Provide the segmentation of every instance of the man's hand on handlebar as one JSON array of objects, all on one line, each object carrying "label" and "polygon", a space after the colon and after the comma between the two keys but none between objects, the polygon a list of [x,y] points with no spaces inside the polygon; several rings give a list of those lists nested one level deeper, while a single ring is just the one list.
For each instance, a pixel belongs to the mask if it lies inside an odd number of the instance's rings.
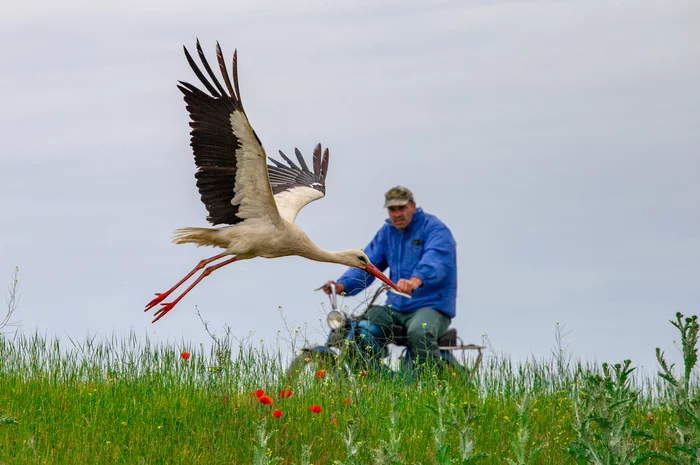
[{"label": "man's hand on handlebar", "polygon": [[411,279],[400,279],[396,284],[400,291],[410,295],[414,290],[422,285],[422,280],[414,275]]},{"label": "man's hand on handlebar", "polygon": [[336,282],[332,280],[328,280],[323,287],[323,291],[327,294],[331,294],[331,284],[335,284],[335,290],[337,294],[341,294],[344,290],[345,289],[344,284]]}]

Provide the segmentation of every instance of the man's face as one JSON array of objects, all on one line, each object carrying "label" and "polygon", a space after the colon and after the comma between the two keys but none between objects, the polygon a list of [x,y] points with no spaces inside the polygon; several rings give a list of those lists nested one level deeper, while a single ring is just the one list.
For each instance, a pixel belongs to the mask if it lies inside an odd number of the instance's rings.
[{"label": "man's face", "polygon": [[390,220],[393,226],[400,230],[404,230],[410,223],[415,212],[416,208],[415,202],[409,202],[403,206],[396,206],[388,207],[388,211]]}]

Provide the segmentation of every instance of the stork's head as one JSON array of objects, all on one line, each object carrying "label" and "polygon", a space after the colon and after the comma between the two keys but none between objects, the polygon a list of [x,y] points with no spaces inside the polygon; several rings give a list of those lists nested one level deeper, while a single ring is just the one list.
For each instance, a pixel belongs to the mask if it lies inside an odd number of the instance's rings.
[{"label": "stork's head", "polygon": [[360,250],[347,250],[339,253],[342,260],[342,264],[361,269],[377,278],[397,291],[400,291],[397,286],[374,265],[370,261],[366,254]]}]

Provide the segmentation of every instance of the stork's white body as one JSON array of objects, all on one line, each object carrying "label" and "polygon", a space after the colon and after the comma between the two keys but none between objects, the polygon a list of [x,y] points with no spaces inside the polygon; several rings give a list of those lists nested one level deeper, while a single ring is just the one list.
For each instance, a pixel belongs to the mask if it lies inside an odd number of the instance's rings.
[{"label": "stork's white body", "polygon": [[219,228],[181,228],[176,231],[173,241],[178,244],[189,243],[194,243],[201,246],[214,246],[224,248],[228,254],[237,256],[239,260],[248,259],[257,257],[272,258],[295,255],[318,261],[335,262],[342,258],[340,254],[323,250],[316,246],[300,227],[284,220],[273,223],[269,218],[247,220],[235,225]]}]

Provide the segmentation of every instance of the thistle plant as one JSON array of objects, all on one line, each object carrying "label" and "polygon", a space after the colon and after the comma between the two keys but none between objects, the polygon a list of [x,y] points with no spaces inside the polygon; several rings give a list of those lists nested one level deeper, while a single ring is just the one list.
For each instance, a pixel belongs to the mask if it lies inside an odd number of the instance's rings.
[{"label": "thistle plant", "polygon": [[[311,448],[309,445],[305,444],[302,447],[301,457],[301,461],[300,465],[310,465],[311,461]],[[295,465],[297,464],[292,464]]]},{"label": "thistle plant", "polygon": [[528,413],[529,401],[527,395],[524,393],[521,399],[517,406],[517,409],[513,419],[514,426],[517,430],[508,432],[510,439],[510,447],[516,460],[508,458],[509,465],[530,465],[535,463],[542,446],[540,445],[535,446],[530,449],[528,445],[529,439],[529,411]]},{"label": "thistle plant", "polygon": [[[435,443],[435,453],[437,465],[450,465],[454,464],[469,465],[476,463],[480,459],[489,455],[481,452],[474,453],[474,445],[472,424],[482,415],[477,413],[477,405],[466,403],[462,404],[462,408],[458,409],[455,405],[449,403],[448,394],[449,389],[446,383],[439,383],[434,394],[438,397],[437,407],[427,406],[435,414],[437,423],[432,429]],[[447,441],[448,426],[453,429],[459,434],[459,459],[451,457],[449,445]]]},{"label": "thistle plant", "polygon": [[462,465],[470,465],[475,463],[481,459],[489,457],[489,454],[481,452],[474,453],[474,444],[473,423],[484,415],[477,413],[478,408],[475,404],[467,403],[463,403],[461,409],[451,406],[451,413],[452,421],[448,424],[457,431],[459,438],[459,458],[456,462],[453,459],[452,463],[458,463]]},{"label": "thistle plant", "polygon": [[343,462],[339,462],[339,465],[350,465],[356,463],[356,457],[358,453],[360,444],[362,443],[356,442],[356,436],[355,425],[353,421],[349,421],[347,425],[347,429],[345,434],[339,434],[342,440],[346,447],[346,456]]},{"label": "thistle plant", "polygon": [[404,462],[398,451],[401,439],[402,433],[397,431],[398,415],[399,406],[397,402],[394,401],[390,415],[391,426],[388,430],[389,438],[387,441],[383,440],[383,439],[379,441],[379,447],[373,450],[376,465],[402,465]]},{"label": "thistle plant", "polygon": [[668,461],[678,464],[695,464],[700,463],[700,394],[696,386],[691,386],[691,374],[698,360],[698,352],[697,345],[699,337],[699,328],[697,315],[685,319],[681,313],[676,313],[676,321],[669,321],[681,332],[681,345],[684,365],[683,376],[676,377],[673,370],[674,364],[668,365],[660,348],[656,348],[656,356],[660,366],[659,376],[669,385],[670,396],[670,405],[676,413],[678,422],[668,427],[672,431],[674,441],[673,450],[679,452]]},{"label": "thistle plant", "polygon": [[647,450],[642,439],[651,439],[651,435],[644,430],[633,427],[629,419],[637,401],[639,393],[630,387],[630,375],[636,368],[630,368],[631,360],[625,360],[623,364],[615,364],[613,368],[605,362],[602,366],[602,374],[584,373],[578,395],[574,400],[574,429],[579,438],[569,444],[567,450],[579,464],[612,465],[634,465],[642,463],[653,457],[659,457],[658,453]]},{"label": "thistle plant", "polygon": [[253,465],[271,465],[284,459],[281,457],[272,457],[272,452],[268,447],[268,443],[275,431],[268,433],[266,427],[266,422],[262,419],[258,424],[256,429],[257,435],[257,442],[254,448]]},{"label": "thistle plant", "polygon": [[14,418],[4,415],[0,415],[0,425],[9,424],[18,424],[18,421]]}]

